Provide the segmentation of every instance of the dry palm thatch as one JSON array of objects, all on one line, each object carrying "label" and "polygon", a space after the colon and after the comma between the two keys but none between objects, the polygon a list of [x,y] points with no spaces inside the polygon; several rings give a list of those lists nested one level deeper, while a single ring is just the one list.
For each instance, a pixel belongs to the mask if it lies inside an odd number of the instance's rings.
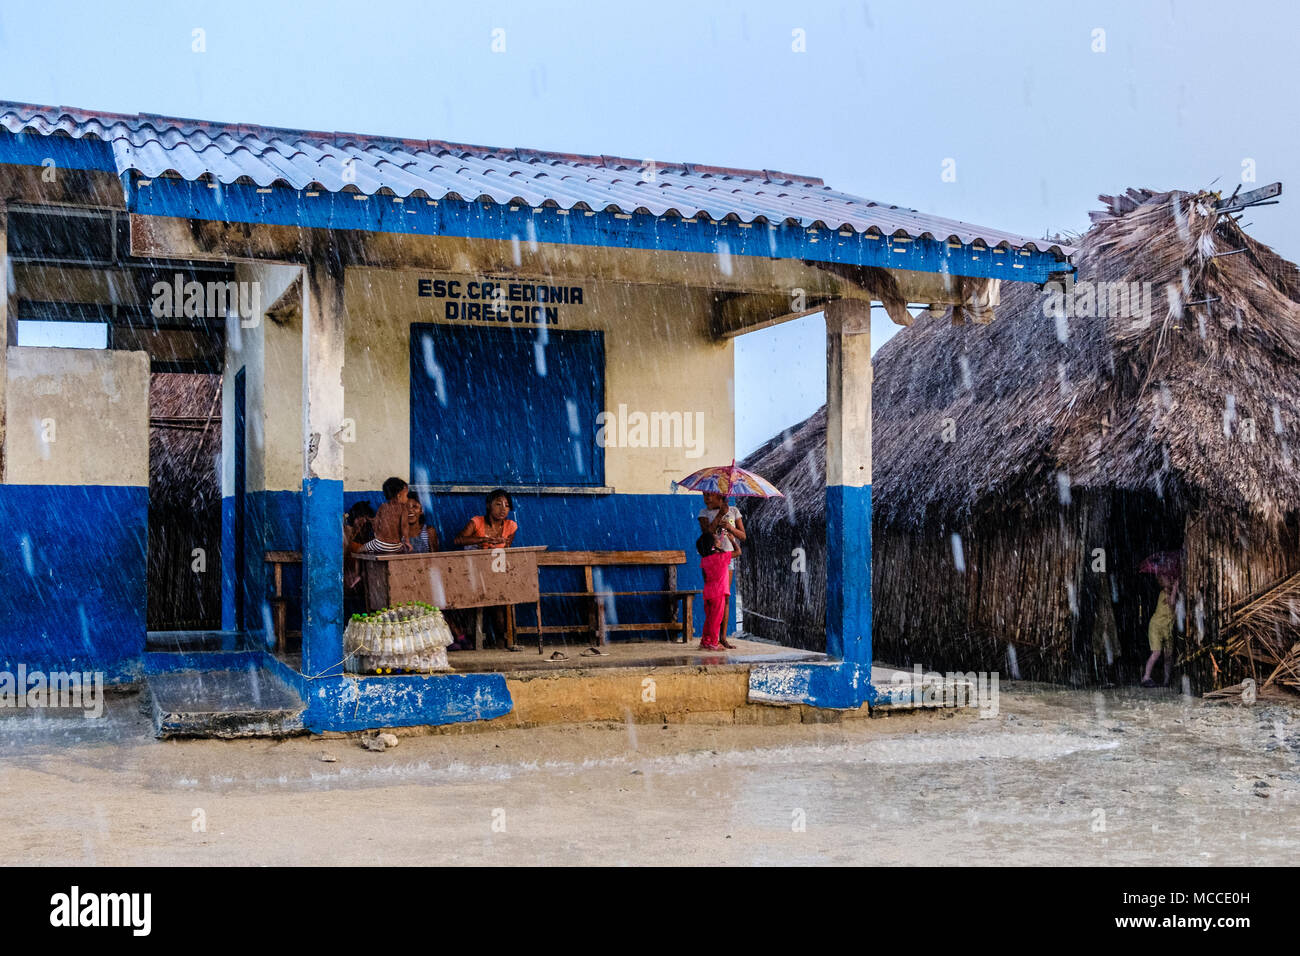
[{"label": "dry palm thatch", "polygon": [[785,497],[778,499],[750,499],[743,502],[747,524],[766,532],[782,521],[792,524],[811,520],[824,522],[826,477],[825,466],[825,444],[826,410],[824,406],[809,418],[765,443],[743,460],[742,467],[761,475],[780,488]]},{"label": "dry palm thatch", "polygon": [[[1300,630],[1300,574],[1295,574],[1258,594],[1246,598],[1229,609],[1222,633],[1229,653],[1245,660],[1250,674],[1257,682],[1264,676],[1262,687],[1266,688],[1278,684],[1300,691],[1300,641],[1296,638]],[[1263,673],[1256,665],[1263,665]]]},{"label": "dry palm thatch", "polygon": [[[1004,291],[997,321],[986,327],[946,327],[924,318],[882,347],[875,361],[875,514],[886,523],[919,526],[935,518],[944,523],[972,514],[982,504],[1033,503],[1073,487],[1139,489],[1274,522],[1300,506],[1300,465],[1292,453],[1300,433],[1300,279],[1294,266],[1246,235],[1232,218],[1216,211],[1217,194],[1130,190],[1123,197],[1101,197],[1107,206],[1080,242],[1077,283],[1070,295],[1076,315],[1060,315],[1066,295],[1018,284]],[[1133,291],[1150,292],[1151,315],[1132,305]]]}]

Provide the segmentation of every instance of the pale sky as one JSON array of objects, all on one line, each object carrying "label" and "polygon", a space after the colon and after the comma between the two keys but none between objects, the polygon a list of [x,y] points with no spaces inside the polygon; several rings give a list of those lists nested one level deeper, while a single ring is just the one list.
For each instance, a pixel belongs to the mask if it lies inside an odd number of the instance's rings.
[{"label": "pale sky", "polygon": [[[842,191],[1028,235],[1085,228],[1097,195],[1134,185],[1163,188],[1235,187],[1250,160],[1258,183],[1300,183],[1300,127],[1296,115],[1295,37],[1300,35],[1300,5],[1284,3],[1140,2],[1073,4],[1050,2],[801,3],[658,0],[654,4],[601,2],[357,3],[80,3],[46,0],[0,7],[0,98],[99,109],[773,169],[818,176]],[[739,454],[811,413],[824,399],[824,341],[819,319],[739,339],[736,371]],[[1257,210],[1251,232],[1290,259],[1300,258],[1300,226],[1284,205]],[[872,330],[877,347],[891,329],[883,315]],[[955,160],[956,182],[940,180],[944,159]],[[492,53],[493,30],[504,30],[505,52]],[[202,30],[204,52],[194,52],[196,30]]]}]

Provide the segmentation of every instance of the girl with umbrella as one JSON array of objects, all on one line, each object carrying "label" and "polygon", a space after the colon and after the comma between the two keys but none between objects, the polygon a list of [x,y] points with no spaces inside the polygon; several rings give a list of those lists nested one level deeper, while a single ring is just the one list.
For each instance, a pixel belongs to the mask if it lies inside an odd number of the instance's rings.
[{"label": "girl with umbrella", "polygon": [[[720,647],[730,648],[734,646],[727,641],[723,624],[730,587],[729,565],[732,557],[739,553],[740,543],[746,540],[743,518],[737,508],[728,504],[729,496],[760,497],[783,497],[782,493],[764,478],[737,466],[733,460],[730,466],[713,466],[696,472],[673,485],[702,492],[705,504],[697,516],[702,535],[697,545],[700,551],[706,580],[706,593],[725,587],[719,614],[717,609],[710,610],[720,631],[716,644],[710,643],[710,628],[706,626],[702,648]],[[713,545],[706,552],[705,545],[710,541]],[[712,616],[706,624],[714,623]]]}]

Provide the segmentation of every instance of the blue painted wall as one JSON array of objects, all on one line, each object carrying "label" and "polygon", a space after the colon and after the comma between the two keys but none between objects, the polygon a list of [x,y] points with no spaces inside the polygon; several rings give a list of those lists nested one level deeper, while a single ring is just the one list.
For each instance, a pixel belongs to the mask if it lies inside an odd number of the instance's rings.
[{"label": "blue painted wall", "polygon": [[235,499],[230,495],[222,498],[221,511],[221,559],[222,581],[222,607],[221,618],[223,630],[233,630],[236,626],[236,612],[235,591],[236,585],[235,538]]},{"label": "blue painted wall", "polygon": [[[274,592],[274,572],[263,560],[267,550],[302,551],[301,516],[301,495],[292,491],[249,491],[246,496],[247,517],[244,534],[246,561],[246,578],[243,583],[245,604],[246,628],[251,635],[250,646],[258,647],[269,646],[272,630],[269,598]],[[223,627],[234,627],[235,611],[234,548],[234,498],[225,497],[222,506],[223,589]],[[282,579],[284,592],[293,597],[288,606],[287,625],[288,630],[301,630],[301,567],[285,566]]]},{"label": "blue painted wall", "polygon": [[423,483],[422,475],[443,483],[573,486],[604,486],[604,453],[596,442],[598,414],[605,408],[604,369],[604,333],[599,331],[539,328],[527,330],[466,325],[415,323],[410,328],[410,444],[411,480]]},{"label": "blue painted wall", "polygon": [[0,579],[3,583],[3,598],[0,602],[0,668],[11,670],[21,661],[31,669],[103,671],[107,682],[126,682],[138,676],[146,639],[148,488],[128,486],[56,486],[0,485]]}]

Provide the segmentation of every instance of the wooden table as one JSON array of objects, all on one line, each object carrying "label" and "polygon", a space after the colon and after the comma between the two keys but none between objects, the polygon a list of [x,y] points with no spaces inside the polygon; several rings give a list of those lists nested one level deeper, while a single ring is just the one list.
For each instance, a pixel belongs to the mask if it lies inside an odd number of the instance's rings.
[{"label": "wooden table", "polygon": [[[537,602],[539,594],[538,559],[545,546],[409,554],[356,554],[362,571],[367,609],[372,611],[411,601],[430,603],[442,609],[466,609],[505,605],[507,609],[507,645],[514,646],[515,626],[514,604]],[[481,611],[474,646],[482,649]]]}]

